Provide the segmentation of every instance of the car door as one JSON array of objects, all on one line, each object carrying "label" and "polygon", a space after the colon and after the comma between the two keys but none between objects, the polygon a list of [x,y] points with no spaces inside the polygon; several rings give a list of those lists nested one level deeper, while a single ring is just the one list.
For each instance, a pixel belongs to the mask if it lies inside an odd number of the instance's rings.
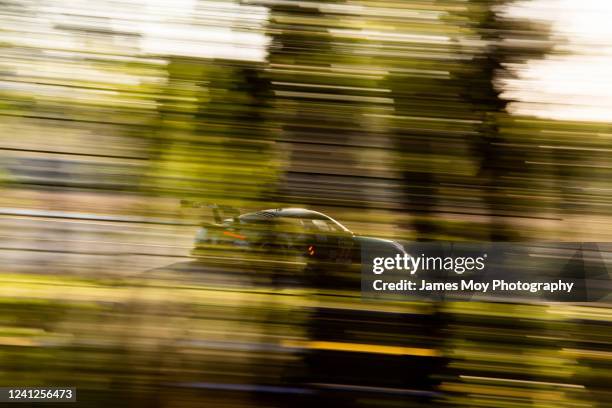
[{"label": "car door", "polygon": [[311,219],[310,223],[316,242],[314,250],[319,253],[318,259],[328,262],[335,263],[344,263],[349,260],[352,246],[352,234],[343,230],[331,220],[321,219]]}]

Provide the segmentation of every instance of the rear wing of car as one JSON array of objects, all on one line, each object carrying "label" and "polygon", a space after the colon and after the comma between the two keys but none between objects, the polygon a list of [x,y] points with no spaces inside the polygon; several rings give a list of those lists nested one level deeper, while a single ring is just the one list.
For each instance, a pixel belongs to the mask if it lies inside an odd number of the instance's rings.
[{"label": "rear wing of car", "polygon": [[212,203],[199,202],[187,200],[181,200],[181,207],[198,208],[208,208],[212,209],[214,219],[215,223],[222,223],[224,219],[231,218],[235,218],[240,215],[240,211],[233,207],[225,205],[220,205]]}]

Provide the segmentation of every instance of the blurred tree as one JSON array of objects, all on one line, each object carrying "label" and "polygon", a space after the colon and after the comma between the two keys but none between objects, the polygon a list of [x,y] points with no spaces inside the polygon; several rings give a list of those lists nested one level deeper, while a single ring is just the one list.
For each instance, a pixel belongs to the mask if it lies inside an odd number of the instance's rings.
[{"label": "blurred tree", "polygon": [[203,200],[226,205],[247,206],[255,201],[260,201],[276,178],[274,143],[275,132],[268,119],[269,89],[266,79],[260,76],[261,66],[250,62],[172,57],[168,69],[167,91],[162,95],[160,127],[156,137],[153,183],[153,190],[164,195]]},{"label": "blurred tree", "polygon": [[515,75],[527,60],[543,57],[552,47],[549,27],[543,24],[511,17],[507,9],[517,2],[513,0],[472,0],[468,11],[472,27],[483,42],[482,47],[474,52],[471,66],[466,71],[457,73],[456,80],[463,85],[461,94],[475,113],[478,123],[473,144],[479,168],[478,174],[491,217],[490,234],[491,241],[504,241],[513,238],[504,220],[509,215],[516,215],[511,212],[521,207],[515,201],[509,200],[508,190],[519,187],[508,176],[526,171],[523,154],[515,149],[510,148],[511,144],[500,129],[504,124],[512,126],[508,118],[507,106],[510,101],[501,96],[501,81]]},{"label": "blurred tree", "polygon": [[[501,221],[509,208],[504,188],[509,186],[504,178],[512,171],[520,171],[525,166],[516,166],[522,160],[506,147],[500,128],[508,101],[502,98],[499,83],[501,77],[511,75],[525,60],[541,56],[550,49],[546,28],[540,25],[510,18],[504,8],[515,2],[506,0],[474,0],[469,2],[440,1],[431,6],[444,18],[424,24],[397,23],[397,27],[407,34],[417,33],[423,38],[413,46],[420,52],[413,58],[402,56],[390,60],[391,71],[388,79],[396,109],[394,131],[401,156],[402,175],[404,182],[405,208],[414,214],[413,225],[418,239],[437,239],[447,236],[435,214],[444,205],[452,205],[452,211],[474,212],[474,208],[463,195],[481,193],[492,219],[488,238],[502,241],[511,237]],[[443,188],[445,184],[471,186],[454,191]],[[420,78],[415,78],[414,72],[420,72]]]},{"label": "blurred tree", "polygon": [[272,40],[270,48],[268,76],[271,80],[275,99],[275,112],[282,129],[281,139],[286,149],[286,168],[279,190],[279,195],[289,202],[320,206],[327,205],[362,208],[375,202],[376,197],[365,197],[363,185],[370,175],[366,166],[359,166],[359,155],[376,134],[365,124],[364,115],[373,106],[392,103],[389,98],[380,97],[379,80],[383,76],[369,71],[369,58],[360,57],[357,51],[359,44],[365,42],[353,34],[347,35],[358,16],[345,16],[346,3],[334,0],[325,0],[306,3],[296,1],[284,2],[271,2],[269,30]]}]

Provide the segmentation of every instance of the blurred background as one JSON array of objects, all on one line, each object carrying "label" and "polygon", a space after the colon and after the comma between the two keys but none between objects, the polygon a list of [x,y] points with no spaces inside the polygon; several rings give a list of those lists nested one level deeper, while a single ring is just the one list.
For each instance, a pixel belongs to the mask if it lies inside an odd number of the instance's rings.
[{"label": "blurred background", "polygon": [[269,274],[271,263],[241,263],[236,253],[197,257],[191,254],[198,225],[211,219],[210,210],[181,206],[181,199],[215,203],[251,211],[281,207],[306,207],[334,217],[355,233],[384,238],[425,241],[566,241],[607,242],[612,238],[612,3],[595,0],[233,0],[4,0],[0,2],[0,356],[1,386],[76,386],[81,406],[212,407],[422,407],[612,407],[612,310],[604,304],[363,302],[358,289],[271,285],[252,277]]}]

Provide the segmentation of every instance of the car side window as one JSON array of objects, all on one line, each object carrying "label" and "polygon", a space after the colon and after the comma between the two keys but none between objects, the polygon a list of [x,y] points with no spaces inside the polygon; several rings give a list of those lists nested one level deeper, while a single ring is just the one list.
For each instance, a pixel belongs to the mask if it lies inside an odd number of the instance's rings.
[{"label": "car side window", "polygon": [[311,221],[314,226],[320,231],[327,232],[331,231],[330,230],[329,226],[325,221],[317,219],[312,219]]},{"label": "car side window", "polygon": [[323,232],[336,232],[340,231],[339,227],[330,221],[318,219],[312,219],[311,221],[316,230]]}]

